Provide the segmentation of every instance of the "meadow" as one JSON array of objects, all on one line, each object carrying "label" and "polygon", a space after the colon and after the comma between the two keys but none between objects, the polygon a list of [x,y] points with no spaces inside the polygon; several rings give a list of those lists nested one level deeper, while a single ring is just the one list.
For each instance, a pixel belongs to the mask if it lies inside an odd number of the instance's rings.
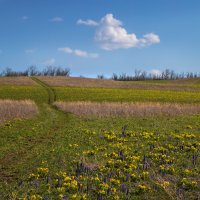
[{"label": "meadow", "polygon": [[36,85],[37,86],[33,86],[27,85],[28,86],[20,85],[0,85],[0,99],[4,99],[21,100],[28,99],[33,100],[38,103],[40,104],[45,102],[48,103],[48,95],[47,91],[40,87]]},{"label": "meadow", "polygon": [[[200,142],[200,113],[171,116],[160,115],[150,116],[132,116],[124,117],[120,116],[100,117],[96,116],[90,117],[77,115],[60,110],[53,105],[54,101],[61,100],[67,102],[87,101],[96,102],[151,102],[189,104],[199,105],[200,97],[197,89],[176,91],[172,90],[149,90],[149,85],[154,83],[146,83],[148,89],[128,89],[104,87],[67,87],[62,85],[50,86],[46,82],[34,78],[30,81],[35,81],[35,85],[12,84],[2,84],[0,79],[0,99],[9,99],[13,100],[28,99],[35,101],[39,109],[39,114],[29,119],[21,119],[6,122],[0,125],[0,199],[89,199],[174,199],[200,199],[200,164],[199,160]],[[199,88],[199,80],[190,81],[184,81],[185,87]],[[155,84],[171,85],[170,81],[163,83],[155,82]],[[173,86],[181,84],[173,81]]]},{"label": "meadow", "polygon": [[54,87],[54,88],[56,95],[56,100],[61,101],[87,101],[102,102],[106,101],[111,102],[165,102],[188,103],[200,103],[200,94],[199,92],[189,91],[181,91],[159,90],[143,90],[125,89],[121,89],[99,88],[85,88],[65,87]]},{"label": "meadow", "polygon": [[114,88],[121,89],[119,88],[125,89],[146,90],[165,90],[186,91],[200,91],[200,82],[198,78],[189,79],[185,80],[179,79],[181,80],[157,80],[135,81],[117,81],[105,79],[86,78],[76,77],[64,77],[60,76],[52,77],[47,76],[43,77],[38,76],[37,78],[49,85],[53,87],[68,87],[89,88]]}]

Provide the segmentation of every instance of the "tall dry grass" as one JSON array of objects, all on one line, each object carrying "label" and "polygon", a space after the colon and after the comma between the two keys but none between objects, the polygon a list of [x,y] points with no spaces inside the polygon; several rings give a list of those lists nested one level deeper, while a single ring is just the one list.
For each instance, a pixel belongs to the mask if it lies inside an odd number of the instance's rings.
[{"label": "tall dry grass", "polygon": [[190,81],[188,82],[186,81],[182,83],[181,80],[165,82],[166,83],[155,81],[148,82],[144,81],[118,81],[102,79],[89,78],[71,77],[62,77],[58,76],[56,77],[42,76],[37,77],[51,86],[77,87],[90,88],[113,88],[134,89],[155,90],[166,90],[187,91],[195,91],[200,90],[200,88],[196,87],[192,87]]},{"label": "tall dry grass", "polygon": [[70,112],[80,116],[95,116],[99,117],[120,116],[125,117],[132,116],[138,116],[142,117],[151,116],[157,116],[155,115],[163,116],[161,115],[167,116],[186,115],[199,114],[200,112],[200,105],[183,104],[169,103],[140,103],[127,103],[105,102],[101,103],[93,102],[55,102],[54,104],[57,108],[66,112]]},{"label": "tall dry grass", "polygon": [[36,104],[33,101],[29,100],[22,100],[18,101],[10,100],[0,100],[0,123],[2,123],[9,120],[25,118],[29,118],[39,113],[38,108]]},{"label": "tall dry grass", "polygon": [[36,83],[29,77],[0,77],[0,85],[26,85],[24,86],[29,85],[36,85]]}]

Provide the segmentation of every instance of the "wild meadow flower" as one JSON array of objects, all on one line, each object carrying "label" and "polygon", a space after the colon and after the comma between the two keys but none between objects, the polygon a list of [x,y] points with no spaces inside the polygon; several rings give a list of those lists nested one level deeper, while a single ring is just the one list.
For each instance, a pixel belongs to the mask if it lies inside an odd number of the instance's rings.
[{"label": "wild meadow flower", "polygon": [[112,178],[111,177],[110,181],[112,184],[117,186],[120,185],[120,180]]},{"label": "wild meadow flower", "polygon": [[136,181],[137,179],[137,178],[136,174],[132,173],[131,176],[130,176],[132,181]]},{"label": "wild meadow flower", "polygon": [[161,187],[165,189],[169,187],[170,186],[170,182],[169,181],[165,181],[159,185],[161,186]]},{"label": "wild meadow flower", "polygon": [[185,169],[183,172],[184,175],[189,176],[187,175],[192,175],[193,173],[194,172],[190,169]]},{"label": "wild meadow flower", "polygon": [[39,167],[41,168],[37,168],[38,173],[42,175],[46,175],[49,171],[50,170],[46,167]]},{"label": "wild meadow flower", "polygon": [[64,181],[66,182],[70,182],[72,180],[71,177],[67,176],[65,176]]},{"label": "wild meadow flower", "polygon": [[64,188],[66,187],[58,187],[57,189],[58,193],[63,194],[64,194],[66,189]]},{"label": "wild meadow flower", "polygon": [[197,187],[198,183],[196,180],[191,180],[187,178],[183,178],[181,182],[181,183],[183,187],[183,188],[188,189],[195,189]]},{"label": "wild meadow flower", "polygon": [[29,175],[29,179],[32,180],[36,180],[41,176],[39,174],[35,174],[33,173]]},{"label": "wild meadow flower", "polygon": [[73,194],[72,196],[71,194],[71,199],[77,199],[77,194]]},{"label": "wild meadow flower", "polygon": [[30,196],[30,200],[42,200],[42,196],[35,194]]},{"label": "wild meadow flower", "polygon": [[140,193],[138,194],[143,193],[144,193],[148,191],[150,191],[150,187],[146,185],[141,183],[142,184],[138,184],[137,187],[137,193]]},{"label": "wild meadow flower", "polygon": [[95,151],[93,150],[86,150],[88,151],[84,151],[83,154],[86,155],[92,156],[95,155]]},{"label": "wild meadow flower", "polygon": [[140,176],[142,179],[146,179],[149,175],[149,172],[145,171],[144,170]]}]

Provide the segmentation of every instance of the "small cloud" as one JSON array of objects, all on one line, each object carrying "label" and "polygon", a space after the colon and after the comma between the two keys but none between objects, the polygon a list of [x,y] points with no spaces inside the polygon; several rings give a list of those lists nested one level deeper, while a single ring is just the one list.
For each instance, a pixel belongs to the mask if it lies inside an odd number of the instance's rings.
[{"label": "small cloud", "polygon": [[51,65],[55,64],[56,60],[54,58],[50,58],[52,59],[47,60],[42,64],[46,65]]},{"label": "small cloud", "polygon": [[55,17],[50,20],[52,22],[63,22],[65,20],[63,18],[59,17]]},{"label": "small cloud", "polygon": [[80,50],[76,49],[75,51],[74,49],[74,54],[80,57],[87,57],[88,55],[89,54],[85,51]]},{"label": "small cloud", "polygon": [[162,72],[158,69],[153,69],[148,72],[154,76],[160,76]]},{"label": "small cloud", "polygon": [[144,35],[144,39],[145,38],[147,42],[152,43],[160,43],[160,39],[159,36],[153,33],[149,33],[149,34]]},{"label": "small cloud", "polygon": [[65,48],[58,48],[58,52],[59,51],[69,54],[72,54],[79,57],[90,58],[98,58],[99,56],[98,54],[94,53],[89,53],[89,52],[78,49],[76,49],[74,50],[68,47],[63,47]]},{"label": "small cloud", "polygon": [[35,49],[27,49],[26,48],[25,53],[30,54],[35,52]]},{"label": "small cloud", "polygon": [[71,48],[65,47],[63,48],[58,48],[58,52],[59,51],[66,53],[70,53],[68,54],[73,53],[73,50]]},{"label": "small cloud", "polygon": [[100,48],[104,49],[105,50],[124,49],[136,47],[142,47],[151,46],[149,45],[160,43],[160,39],[159,36],[154,33],[150,33],[146,34],[141,38],[138,38],[135,33],[128,33],[128,31],[123,27],[123,23],[119,20],[115,18],[114,17],[112,13],[106,15],[101,19],[99,23],[92,20],[85,20],[87,21],[82,20],[78,20],[77,24],[90,25],[97,26],[96,32],[95,35],[95,41],[99,44]]},{"label": "small cloud", "polygon": [[93,26],[98,26],[98,22],[97,22],[93,20],[89,20],[91,19],[85,20],[79,19],[77,22],[78,25],[82,25]]},{"label": "small cloud", "polygon": [[76,56],[88,58],[97,58],[98,56],[98,54],[94,53],[88,53],[88,52],[77,49],[73,51],[75,52],[74,53]]},{"label": "small cloud", "polygon": [[24,21],[28,20],[30,18],[27,16],[23,16],[20,18]]},{"label": "small cloud", "polygon": [[160,39],[159,36],[153,33],[148,33],[150,34],[145,34],[142,39],[139,39],[138,47],[139,45],[139,47],[143,47],[148,46],[152,44],[160,43]]}]

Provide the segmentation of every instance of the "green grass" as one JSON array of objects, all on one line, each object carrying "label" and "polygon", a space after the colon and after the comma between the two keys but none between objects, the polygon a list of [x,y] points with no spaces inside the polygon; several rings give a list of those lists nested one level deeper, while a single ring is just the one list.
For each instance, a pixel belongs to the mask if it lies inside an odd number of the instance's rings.
[{"label": "green grass", "polygon": [[[158,117],[144,118],[140,117],[122,118],[82,118],[55,109],[51,104],[55,98],[54,90],[55,91],[57,100],[74,101],[151,101],[174,102],[185,102],[187,103],[200,101],[200,94],[195,92],[152,91],[113,89],[96,89],[66,88],[56,87],[52,89],[45,84],[40,86],[0,86],[0,98],[21,99],[30,99],[35,100],[39,107],[40,111],[40,115],[28,120],[19,120],[10,122],[0,125],[0,199],[18,199],[21,197],[28,199],[41,199],[39,197],[51,199],[61,199],[62,195],[66,195],[71,199],[81,199],[82,194],[88,192],[88,199],[97,199],[97,197],[103,190],[108,191],[103,187],[106,182],[111,188],[116,188],[117,193],[111,193],[103,199],[113,199],[118,196],[124,200],[126,195],[123,191],[122,184],[128,185],[130,199],[177,199],[184,195],[185,199],[195,199],[200,196],[200,185],[199,181],[200,175],[200,163],[198,158],[194,166],[192,157],[200,152],[200,127],[199,123],[200,119],[200,115],[169,117]],[[129,173],[136,175],[136,179],[132,179],[126,180],[128,167],[120,164],[117,168],[107,164],[107,162],[112,162],[112,156],[106,156],[112,153],[118,154],[114,161],[121,160],[120,151],[124,153],[123,163],[130,165],[129,156],[141,156],[134,164],[138,167]],[[75,172],[77,167],[77,163],[96,167],[94,171],[82,171],[83,181]],[[69,177],[74,180],[73,175],[83,184],[83,190],[79,189],[71,183],[64,186],[63,178],[64,178]],[[160,158],[174,159],[174,163],[169,166],[174,168],[174,172],[166,171],[160,172],[160,165],[165,165],[167,161]],[[146,170],[142,170],[141,166],[145,154],[147,161],[152,165]],[[109,176],[120,181],[120,185],[116,185],[111,182]],[[122,126],[128,125],[126,132],[128,134],[122,137]],[[167,189],[162,186],[163,181],[170,183]],[[143,172],[148,172],[147,177],[143,177]],[[41,176],[38,179],[33,177],[33,174]],[[104,165],[107,171],[100,171]],[[153,157],[158,154],[158,161]],[[139,190],[139,185],[146,187]],[[166,152],[162,150],[163,147],[167,149]],[[68,173],[63,177],[63,172]],[[186,183],[182,184],[185,177]],[[189,168],[189,174],[185,172]],[[109,173],[110,169],[114,173]],[[62,187],[66,187],[63,192]],[[100,181],[96,180],[97,176]]]},{"label": "green grass", "polygon": [[[169,144],[172,144],[174,149],[178,145],[179,149],[177,153],[172,151],[168,156],[172,157],[176,156],[176,161],[174,167],[176,171],[173,175],[168,174],[162,178],[165,180],[169,180],[172,185],[171,178],[175,178],[177,186],[183,177],[182,172],[186,169],[191,169],[192,173],[196,173],[194,168],[199,169],[199,164],[195,167],[192,165],[192,150],[187,150],[181,151],[181,141],[177,144],[173,139],[176,135],[191,134],[195,135],[195,139],[184,139],[186,148],[188,142],[192,143],[196,143],[200,142],[199,133],[200,126],[199,125],[200,116],[168,118],[164,117],[158,118],[121,118],[99,119],[88,119],[78,118],[72,115],[66,115],[60,112],[44,107],[43,115],[36,119],[25,121],[21,121],[14,123],[9,126],[6,125],[1,127],[1,137],[4,138],[3,143],[3,148],[1,145],[1,162],[4,155],[3,163],[4,169],[4,176],[2,180],[10,182],[5,191],[5,186],[2,182],[4,189],[4,195],[7,196],[10,190],[16,182],[23,181],[23,186],[14,191],[17,195],[21,197],[28,193],[29,189],[32,188],[31,196],[35,194],[35,189],[29,186],[30,182],[29,175],[33,173],[37,175],[37,167],[48,167],[50,179],[53,180],[58,176],[54,175],[60,171],[67,172],[68,176],[72,176],[76,167],[76,162],[80,162],[83,157],[85,162],[100,165],[105,164],[110,158],[105,158],[104,154],[115,152],[118,154],[120,150],[108,146],[119,142],[112,142],[100,139],[106,131],[120,135],[121,129],[124,125],[128,125],[127,131],[139,135],[136,137],[127,137],[128,142],[125,142],[124,146],[131,147],[127,154],[141,156],[139,163],[142,163],[142,157],[146,154],[150,162],[149,153],[150,144],[155,144],[156,147],[161,146],[165,147]],[[138,198],[146,199],[148,195],[154,196],[152,199],[165,199],[166,193],[159,187],[154,190],[154,184],[148,179],[144,181],[141,179],[138,183],[143,183],[151,187],[151,192],[146,192],[146,195],[142,193],[133,196]],[[46,183],[46,177],[42,177],[38,180],[42,186],[37,192],[42,196],[48,193],[44,188]],[[146,139],[140,136],[143,132],[154,133],[157,137]],[[51,199],[58,199],[58,192],[55,193],[56,187],[52,181],[52,187]],[[198,194],[198,187],[185,192],[189,196],[194,196]],[[151,175],[151,170],[156,171],[156,175],[162,175],[158,172],[159,166],[156,165],[148,170]],[[83,151],[96,151],[94,156],[87,155],[83,156]],[[95,150],[102,147],[107,148],[103,152]],[[97,171],[95,172],[101,180],[103,175]],[[140,175],[143,170],[139,170],[134,172]],[[78,147],[69,147],[77,143]],[[193,179],[193,176],[186,176],[188,177]],[[23,126],[26,122],[26,127]],[[83,173],[83,176],[88,176]],[[8,157],[8,160],[4,159]]]},{"label": "green grass", "polygon": [[29,99],[33,100],[38,103],[47,103],[48,101],[48,93],[42,87],[38,86],[22,86],[8,85],[6,86],[0,85],[0,99],[11,99],[16,100]]},{"label": "green grass", "polygon": [[173,91],[169,91],[161,90],[163,91],[155,90],[142,90],[120,89],[112,89],[90,88],[74,88],[54,87],[54,89],[56,93],[57,100],[64,101],[96,101],[100,102],[104,101],[117,102],[115,101],[124,102],[169,102],[190,103],[199,103],[200,101],[200,93],[198,92]]}]

